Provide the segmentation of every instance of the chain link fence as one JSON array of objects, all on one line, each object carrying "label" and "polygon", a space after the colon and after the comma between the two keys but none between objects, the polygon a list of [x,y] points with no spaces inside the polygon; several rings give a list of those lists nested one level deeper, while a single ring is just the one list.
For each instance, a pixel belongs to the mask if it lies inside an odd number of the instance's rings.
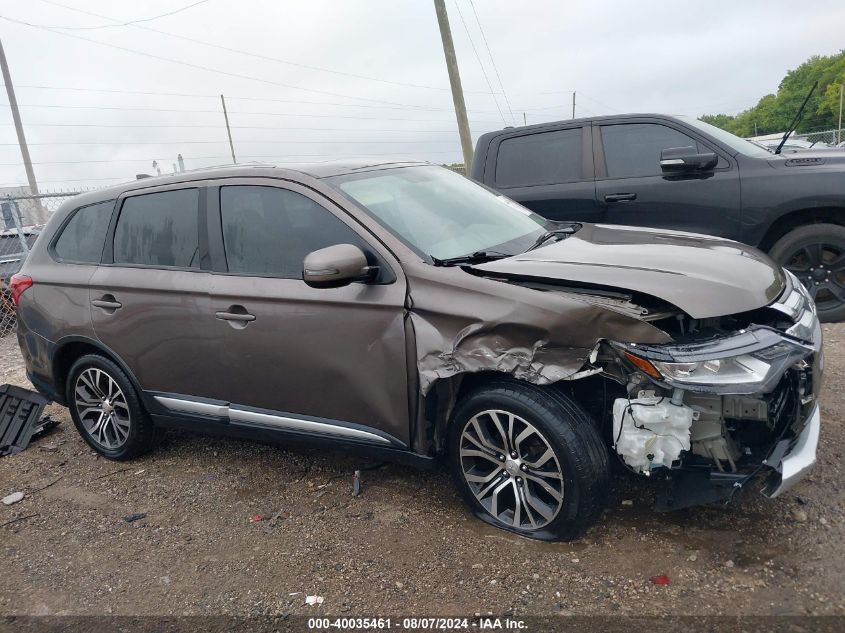
[{"label": "chain link fence", "polygon": [[8,336],[15,331],[17,322],[15,308],[9,288],[9,279],[19,271],[25,259],[36,240],[43,226],[52,214],[63,202],[81,192],[74,192],[49,193],[33,195],[18,192],[14,193],[0,193],[0,337]]},{"label": "chain link fence", "polygon": [[795,134],[790,137],[792,139],[799,139],[818,146],[837,146],[844,141],[843,130],[833,129],[829,130],[825,130],[799,134]]},{"label": "chain link fence", "polygon": [[[845,140],[845,129],[828,129],[796,133],[790,135],[785,147],[795,149],[819,149],[829,147],[842,147]],[[774,147],[780,142],[783,133],[752,137],[748,139],[763,144],[769,147]]]}]

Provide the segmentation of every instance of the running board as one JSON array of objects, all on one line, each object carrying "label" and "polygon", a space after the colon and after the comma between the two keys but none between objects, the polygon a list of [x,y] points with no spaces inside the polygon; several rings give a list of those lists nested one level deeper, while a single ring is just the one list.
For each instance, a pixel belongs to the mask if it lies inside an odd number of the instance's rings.
[{"label": "running board", "polygon": [[394,438],[364,428],[358,425],[328,421],[319,419],[293,416],[289,414],[272,413],[240,407],[234,405],[183,399],[171,396],[153,395],[155,400],[170,411],[194,415],[201,415],[228,419],[230,424],[241,426],[269,428],[303,433],[324,435],[339,438],[350,439],[384,445],[404,447],[402,443]]}]

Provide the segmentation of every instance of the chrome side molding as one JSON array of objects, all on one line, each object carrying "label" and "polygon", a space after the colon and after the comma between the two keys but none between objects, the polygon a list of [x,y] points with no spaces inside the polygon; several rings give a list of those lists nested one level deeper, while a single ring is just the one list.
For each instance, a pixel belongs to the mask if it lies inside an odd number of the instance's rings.
[{"label": "chrome side molding", "polygon": [[229,416],[231,423],[255,426],[266,426],[297,431],[310,432],[387,444],[391,444],[390,440],[375,433],[360,429],[306,419],[262,413],[236,408],[229,408]]},{"label": "chrome side molding", "polygon": [[154,395],[155,400],[170,410],[185,413],[224,417],[228,416],[228,406],[210,403],[187,400],[184,399]]},{"label": "chrome side molding", "polygon": [[395,444],[391,440],[377,433],[358,428],[310,419],[300,418],[289,415],[281,415],[261,412],[240,408],[236,405],[218,404],[183,399],[169,396],[155,395],[154,399],[168,409],[175,412],[204,415],[224,418],[228,418],[231,424],[246,426],[271,428],[324,435],[341,438],[360,440],[368,442],[389,445]]}]

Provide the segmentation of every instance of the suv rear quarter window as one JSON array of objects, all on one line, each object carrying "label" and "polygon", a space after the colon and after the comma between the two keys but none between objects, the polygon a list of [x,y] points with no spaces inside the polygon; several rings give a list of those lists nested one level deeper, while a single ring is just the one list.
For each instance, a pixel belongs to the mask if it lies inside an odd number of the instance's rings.
[{"label": "suv rear quarter window", "polygon": [[582,179],[582,128],[576,128],[538,133],[510,138],[501,141],[498,148],[495,177],[496,185],[503,187],[527,186],[560,183],[576,181]]},{"label": "suv rear quarter window", "polygon": [[192,188],[139,195],[126,198],[122,206],[115,229],[113,245],[113,263],[182,268],[199,268],[198,209],[198,189]]},{"label": "suv rear quarter window", "polygon": [[65,224],[53,246],[53,255],[61,261],[79,263],[99,263],[103,252],[105,238],[115,201],[111,200],[79,208],[74,211],[69,221]]}]

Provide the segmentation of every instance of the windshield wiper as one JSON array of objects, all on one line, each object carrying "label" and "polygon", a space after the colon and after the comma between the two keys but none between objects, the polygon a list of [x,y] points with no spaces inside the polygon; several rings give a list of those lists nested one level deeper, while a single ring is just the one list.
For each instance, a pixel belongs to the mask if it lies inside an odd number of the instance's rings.
[{"label": "windshield wiper", "polygon": [[510,257],[512,255],[493,251],[482,251],[484,250],[465,255],[442,259],[431,256],[435,266],[448,266],[479,263]]},{"label": "windshield wiper", "polygon": [[817,80],[811,88],[797,112],[792,122],[786,131],[782,139],[777,147],[774,151],[774,154],[779,155],[781,152],[784,145],[787,141],[789,137],[797,128],[801,120],[805,108],[810,98],[816,89],[819,83]]},{"label": "windshield wiper", "polygon": [[549,230],[540,235],[535,241],[525,252],[527,252],[538,248],[551,239],[555,237],[559,237],[563,239],[567,236],[576,232],[581,225],[576,226],[571,226],[564,228],[555,229]]}]

